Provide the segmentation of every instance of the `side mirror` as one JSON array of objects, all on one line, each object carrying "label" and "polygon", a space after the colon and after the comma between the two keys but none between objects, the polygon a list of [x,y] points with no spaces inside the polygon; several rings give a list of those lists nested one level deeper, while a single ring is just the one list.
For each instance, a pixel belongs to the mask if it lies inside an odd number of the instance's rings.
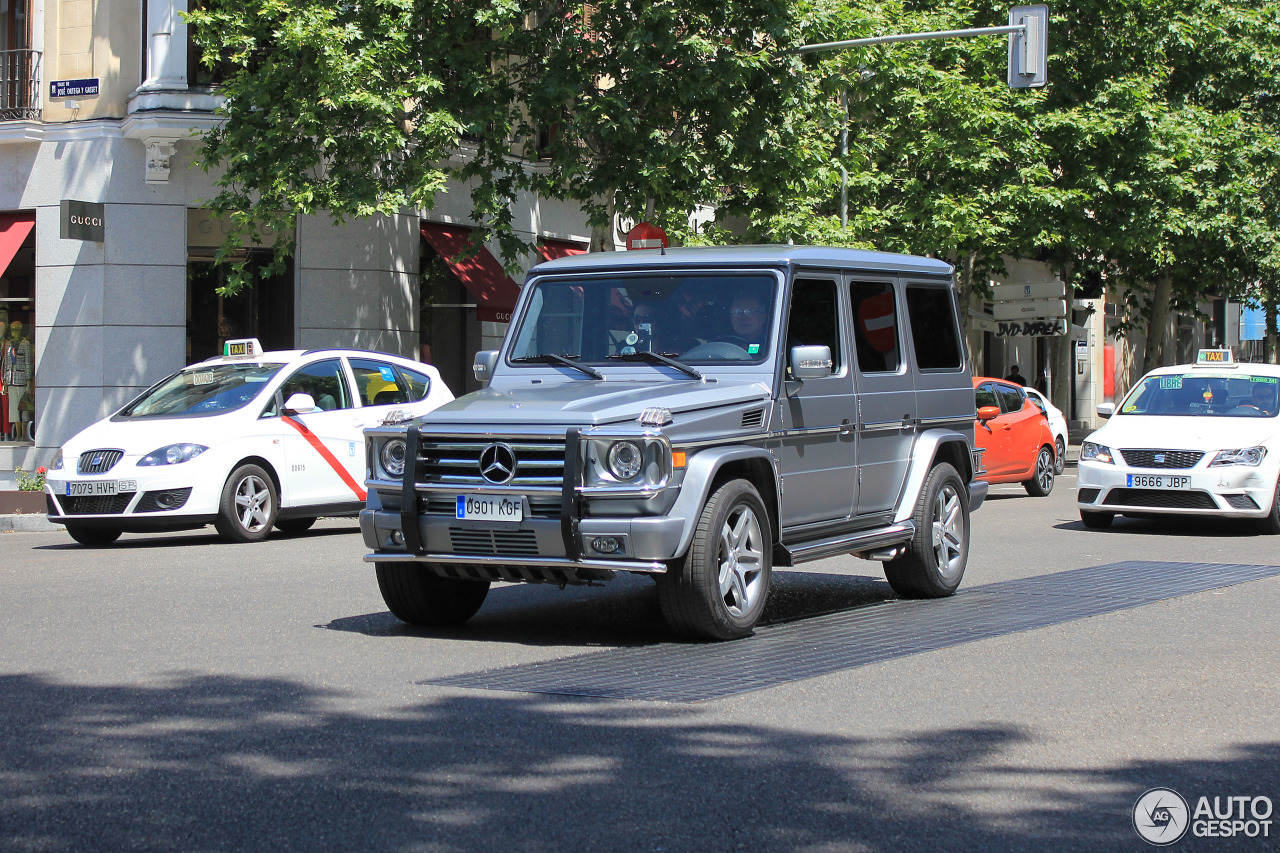
[{"label": "side mirror", "polygon": [[314,400],[311,395],[303,393],[293,393],[286,401],[282,413],[287,415],[292,414],[304,414],[316,411],[317,408]]},{"label": "side mirror", "polygon": [[492,377],[493,369],[497,362],[498,355],[498,351],[494,350],[476,352],[473,362],[473,373],[477,381],[487,383]]},{"label": "side mirror", "polygon": [[977,420],[985,424],[988,421],[1000,415],[1001,409],[997,406],[982,406],[977,409]]},{"label": "side mirror", "polygon": [[830,347],[823,345],[799,345],[791,348],[789,355],[790,359],[791,379],[801,380],[821,378],[831,375],[833,363]]},{"label": "side mirror", "polygon": [[1099,416],[1105,419],[1109,419],[1115,412],[1115,403],[1101,403],[1096,406],[1096,411]]}]

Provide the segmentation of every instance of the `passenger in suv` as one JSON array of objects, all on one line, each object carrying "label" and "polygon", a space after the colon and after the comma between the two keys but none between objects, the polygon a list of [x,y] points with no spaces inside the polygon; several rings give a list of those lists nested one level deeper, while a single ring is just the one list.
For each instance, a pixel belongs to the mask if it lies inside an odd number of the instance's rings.
[{"label": "passenger in suv", "polygon": [[[773,568],[846,553],[881,562],[891,586],[904,596],[935,597],[953,594],[963,577],[969,546],[969,513],[985,499],[979,451],[974,450],[974,399],[950,266],[937,260],[844,249],[783,246],[588,254],[549,262],[532,269],[502,349],[476,355],[476,374],[489,386],[417,419],[366,431],[370,477],[361,527],[385,602],[397,617],[414,624],[458,624],[478,611],[493,580],[584,585],[628,572],[654,575],[664,616],[676,632],[693,638],[728,639],[750,634],[765,609]],[[678,351],[656,344],[653,326],[636,320],[661,315],[701,318]],[[725,332],[724,317],[758,325]]]}]

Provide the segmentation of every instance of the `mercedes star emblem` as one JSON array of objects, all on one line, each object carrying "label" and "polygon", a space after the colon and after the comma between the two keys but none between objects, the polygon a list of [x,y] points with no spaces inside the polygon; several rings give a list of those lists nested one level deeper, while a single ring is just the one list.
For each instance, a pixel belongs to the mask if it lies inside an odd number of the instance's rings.
[{"label": "mercedes star emblem", "polygon": [[486,447],[481,453],[479,460],[479,468],[484,479],[495,484],[504,484],[511,480],[514,475],[517,462],[513,450],[505,444],[495,443]]}]

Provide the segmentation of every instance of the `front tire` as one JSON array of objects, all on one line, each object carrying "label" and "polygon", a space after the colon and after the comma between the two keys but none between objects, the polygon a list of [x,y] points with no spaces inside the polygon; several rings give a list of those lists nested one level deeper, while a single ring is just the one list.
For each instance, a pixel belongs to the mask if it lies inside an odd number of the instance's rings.
[{"label": "front tire", "polygon": [[707,502],[701,513],[688,554],[672,565],[670,572],[658,577],[659,598],[663,614],[671,628],[680,635],[693,639],[724,640],[740,638],[751,634],[763,613],[771,582],[772,538],[767,510],[753,484],[737,478],[721,486]]},{"label": "front tire", "polygon": [[1114,513],[1097,511],[1080,510],[1080,514],[1081,520],[1085,527],[1092,529],[1105,529],[1110,527],[1114,518]]},{"label": "front tire", "polygon": [[1039,450],[1032,479],[1025,481],[1023,485],[1028,494],[1035,497],[1045,497],[1049,495],[1053,488],[1055,476],[1055,462],[1053,450],[1046,445]]},{"label": "front tire", "polygon": [[89,527],[67,524],[66,529],[67,533],[78,543],[90,547],[103,547],[114,543],[121,535],[121,531],[112,529]]},{"label": "front tire", "polygon": [[1271,535],[1275,535],[1280,534],[1280,482],[1278,482],[1277,487],[1273,494],[1273,502],[1268,516],[1257,520],[1257,527],[1260,533]]},{"label": "front tire", "polygon": [[954,467],[946,463],[939,463],[931,470],[917,504],[913,517],[917,532],[902,555],[884,564],[886,579],[897,594],[906,598],[934,598],[952,595],[959,586],[966,568],[970,534],[969,505],[967,487]]},{"label": "front tire", "polygon": [[290,536],[302,534],[311,528],[315,523],[317,519],[313,517],[303,517],[299,518],[281,519],[276,520],[275,525],[276,529],[282,533]]},{"label": "front tire", "polygon": [[254,464],[245,464],[236,469],[225,483],[215,526],[219,534],[228,542],[243,543],[261,541],[269,535],[278,511],[278,500],[272,479],[262,468]]},{"label": "front tire", "polygon": [[489,581],[468,581],[436,576],[426,569],[412,564],[387,564],[376,566],[377,582],[384,601],[393,615],[411,625],[436,627],[460,625],[472,617],[482,606],[490,587]]}]

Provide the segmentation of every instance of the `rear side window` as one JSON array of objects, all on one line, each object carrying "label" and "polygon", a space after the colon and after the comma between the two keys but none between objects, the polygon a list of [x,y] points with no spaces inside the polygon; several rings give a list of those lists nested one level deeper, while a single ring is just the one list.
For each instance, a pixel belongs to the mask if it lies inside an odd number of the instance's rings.
[{"label": "rear side window", "polygon": [[404,381],[408,384],[409,402],[416,402],[426,397],[430,390],[431,379],[427,375],[405,368],[400,368],[400,372]]},{"label": "rear side window", "polygon": [[385,405],[411,402],[411,392],[408,383],[402,380],[399,373],[394,366],[386,362],[352,358],[350,363],[359,391],[362,406]]},{"label": "rear side window", "polygon": [[901,364],[900,343],[895,294],[892,283],[855,281],[850,284],[851,302],[858,369],[863,373],[895,372]]},{"label": "rear side window", "polygon": [[1025,399],[1022,392],[1017,387],[1006,385],[997,385],[996,389],[1001,401],[1002,413],[1013,413],[1019,411],[1023,408]]},{"label": "rear side window", "polygon": [[953,302],[950,289],[941,286],[909,285],[906,289],[907,310],[911,326],[917,367],[921,370],[959,369],[963,362]]}]

